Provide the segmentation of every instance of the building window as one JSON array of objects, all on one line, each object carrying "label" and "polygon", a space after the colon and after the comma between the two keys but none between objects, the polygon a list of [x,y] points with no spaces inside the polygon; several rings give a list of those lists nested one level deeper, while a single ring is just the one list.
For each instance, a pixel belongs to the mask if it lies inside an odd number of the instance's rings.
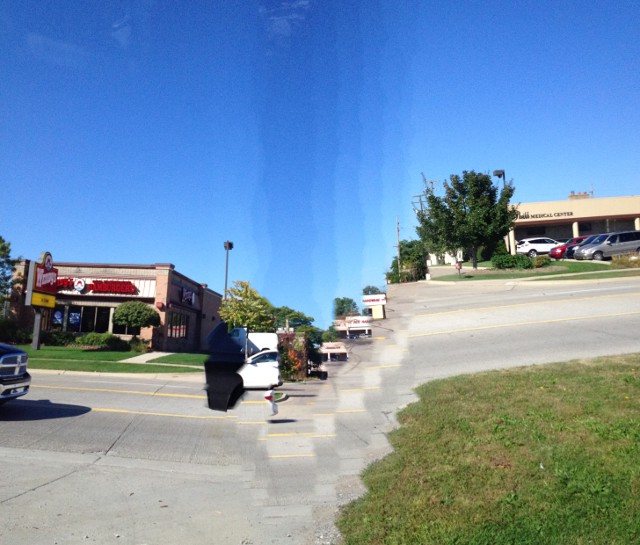
[{"label": "building window", "polygon": [[579,232],[582,233],[588,232],[592,232],[592,224],[589,222],[579,222]]},{"label": "building window", "polygon": [[167,320],[167,337],[174,338],[188,338],[189,321],[189,317],[190,316],[174,312],[169,312]]},{"label": "building window", "polygon": [[546,228],[543,226],[532,226],[534,227],[529,227],[526,229],[526,233],[527,237],[542,236],[546,234]]},{"label": "building window", "polygon": [[113,323],[112,330],[113,334],[124,335],[129,335],[136,336],[140,334],[140,327],[131,327],[117,324]]}]

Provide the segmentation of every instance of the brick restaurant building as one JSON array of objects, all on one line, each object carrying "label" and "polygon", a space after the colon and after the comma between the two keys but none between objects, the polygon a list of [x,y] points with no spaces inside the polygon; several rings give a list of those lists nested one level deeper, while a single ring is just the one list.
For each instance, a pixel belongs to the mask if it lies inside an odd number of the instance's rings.
[{"label": "brick restaurant building", "polygon": [[[206,336],[220,323],[219,311],[222,295],[176,271],[173,264],[142,265],[138,264],[98,264],[53,262],[58,271],[58,283],[55,308],[43,310],[43,331],[63,331],[78,334],[93,332],[110,332],[127,339],[135,335],[151,342],[154,350],[174,352],[196,352],[206,348]],[[138,300],[153,306],[161,316],[161,326],[135,331],[113,324],[113,313],[120,303],[132,300]],[[15,289],[11,299],[11,311],[20,325],[28,327],[33,324],[34,310],[30,307],[25,307],[26,281],[29,261],[23,261],[16,267],[16,276],[20,275],[25,281]]]}]

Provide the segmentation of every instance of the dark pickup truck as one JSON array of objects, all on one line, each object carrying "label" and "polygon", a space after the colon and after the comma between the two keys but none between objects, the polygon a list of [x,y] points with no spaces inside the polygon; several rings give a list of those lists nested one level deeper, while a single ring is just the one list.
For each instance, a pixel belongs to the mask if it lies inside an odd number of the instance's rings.
[{"label": "dark pickup truck", "polygon": [[31,377],[27,371],[28,359],[27,353],[16,347],[0,343],[0,405],[11,399],[19,397],[28,393],[31,381]]}]

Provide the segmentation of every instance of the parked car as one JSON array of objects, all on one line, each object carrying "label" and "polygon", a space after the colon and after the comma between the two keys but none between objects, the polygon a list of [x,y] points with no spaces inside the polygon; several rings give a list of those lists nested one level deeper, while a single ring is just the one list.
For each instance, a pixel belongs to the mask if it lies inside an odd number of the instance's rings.
[{"label": "parked car", "polygon": [[574,257],[575,250],[581,246],[589,244],[599,236],[598,234],[594,235],[591,235],[584,239],[582,242],[568,246],[565,252],[565,258],[569,259],[573,259]]},{"label": "parked car", "polygon": [[555,247],[560,245],[561,243],[553,239],[542,237],[535,238],[528,238],[520,240],[517,244],[516,253],[521,254],[525,254],[531,257],[535,257],[539,254],[547,254]]},{"label": "parked car", "polygon": [[27,370],[28,362],[28,357],[26,352],[13,346],[4,344],[0,344],[0,405],[9,400],[22,396],[28,393],[31,381],[31,377]]},{"label": "parked car", "polygon": [[553,248],[549,251],[549,257],[556,259],[562,259],[570,246],[576,245],[588,238],[586,235],[584,236],[575,237],[560,245]]},{"label": "parked car", "polygon": [[249,389],[270,389],[284,384],[280,372],[280,360],[278,351],[270,350],[264,350],[248,358],[245,363],[241,366],[237,372],[242,378],[244,388]]},{"label": "parked car", "polygon": [[574,257],[580,260],[585,259],[602,260],[610,258],[616,255],[620,255],[630,253],[640,254],[640,231],[626,231],[622,232],[605,234],[600,235],[589,244],[580,247],[574,252]]}]

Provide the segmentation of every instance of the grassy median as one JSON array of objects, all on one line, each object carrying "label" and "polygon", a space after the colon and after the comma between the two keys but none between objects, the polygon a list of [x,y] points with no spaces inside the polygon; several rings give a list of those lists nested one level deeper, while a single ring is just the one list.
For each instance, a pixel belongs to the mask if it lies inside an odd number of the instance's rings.
[{"label": "grassy median", "polygon": [[431,382],[418,388],[420,400],[400,413],[401,427],[390,435],[395,452],[368,468],[363,476],[369,493],[344,509],[338,523],[347,545],[435,544],[441,545],[576,544],[626,545],[640,541],[640,354],[484,373]]}]

